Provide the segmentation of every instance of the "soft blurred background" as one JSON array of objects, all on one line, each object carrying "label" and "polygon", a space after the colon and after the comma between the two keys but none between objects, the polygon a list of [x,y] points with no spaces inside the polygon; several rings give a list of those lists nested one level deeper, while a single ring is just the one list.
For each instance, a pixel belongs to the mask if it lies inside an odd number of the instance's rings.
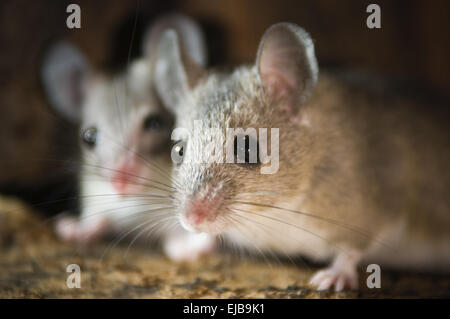
[{"label": "soft blurred background", "polygon": [[[87,56],[92,64],[100,69],[115,69],[126,64],[131,45],[131,58],[139,54],[140,38],[146,25],[157,16],[166,12],[178,11],[189,15],[198,21],[206,31],[209,44],[211,65],[250,62],[254,60],[259,41],[265,29],[274,23],[282,21],[294,22],[305,28],[314,38],[319,62],[322,68],[339,66],[367,70],[383,74],[388,77],[405,79],[415,89],[434,99],[439,98],[446,106],[450,97],[450,1],[375,1],[381,8],[382,29],[367,29],[366,24],[366,8],[372,1],[347,0],[343,1],[318,0],[312,1],[286,0],[227,0],[139,1],[135,0],[91,1],[45,1],[1,0],[0,8],[0,193],[20,197],[34,204],[69,196],[75,192],[74,169],[63,164],[62,160],[73,159],[76,154],[76,136],[74,128],[52,111],[45,98],[38,75],[43,52],[55,40],[65,38],[77,45]],[[73,2],[81,6],[81,29],[67,29],[66,24],[66,6]],[[54,213],[73,203],[66,202],[46,206],[43,211]]]}]

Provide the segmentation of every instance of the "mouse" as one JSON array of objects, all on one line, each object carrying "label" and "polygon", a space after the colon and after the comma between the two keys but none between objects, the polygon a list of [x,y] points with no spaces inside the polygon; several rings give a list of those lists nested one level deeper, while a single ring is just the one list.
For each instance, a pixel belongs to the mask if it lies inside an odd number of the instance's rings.
[{"label": "mouse", "polygon": [[165,28],[173,28],[180,33],[186,52],[200,65],[207,65],[207,55],[204,37],[199,25],[188,17],[175,12],[161,17],[149,26],[144,35],[142,43],[142,56],[131,62],[124,71],[113,74],[94,70],[82,52],[69,42],[62,41],[53,45],[45,55],[41,73],[43,85],[52,107],[68,121],[79,127],[80,167],[78,174],[80,213],[80,217],[73,217],[62,214],[55,223],[55,230],[61,239],[87,244],[111,234],[121,236],[136,235],[133,241],[138,237],[145,235],[159,238],[163,243],[164,250],[171,259],[183,261],[191,259],[211,248],[213,241],[202,235],[193,236],[171,222],[167,212],[172,210],[169,199],[173,189],[169,173],[172,163],[170,157],[170,136],[173,124],[173,116],[161,103],[154,89],[152,73],[153,58],[157,40]]},{"label": "mouse", "polygon": [[175,115],[175,128],[172,134],[172,176],[175,188],[173,202],[179,222],[188,231],[213,235],[236,247],[267,255],[300,256],[328,265],[313,276],[309,284],[319,290],[336,290],[355,289],[359,287],[358,267],[366,263],[375,263],[382,267],[401,267],[423,271],[448,271],[450,267],[450,200],[448,194],[450,180],[448,171],[450,138],[446,128],[448,117],[440,119],[428,116],[428,107],[414,102],[407,104],[399,97],[372,96],[347,85],[331,74],[319,71],[313,39],[304,29],[293,23],[281,22],[268,28],[260,40],[255,62],[226,70],[200,67],[182,50],[176,30],[165,30],[158,45],[154,76],[158,78],[156,88],[163,102]]}]

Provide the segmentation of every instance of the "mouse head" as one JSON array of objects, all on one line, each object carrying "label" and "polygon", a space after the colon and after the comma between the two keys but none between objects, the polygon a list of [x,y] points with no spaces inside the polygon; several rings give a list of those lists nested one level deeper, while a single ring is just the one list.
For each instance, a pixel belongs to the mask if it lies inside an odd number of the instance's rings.
[{"label": "mouse head", "polygon": [[[206,71],[191,60],[179,46],[176,33],[169,30],[161,38],[154,75],[161,79],[156,85],[164,103],[171,108],[176,115],[176,126],[172,138],[176,142],[171,152],[175,163],[173,174],[177,189],[176,198],[182,225],[189,230],[212,233],[221,233],[230,228],[243,208],[241,202],[264,198],[264,203],[272,203],[297,187],[307,164],[305,151],[313,140],[309,138],[304,109],[306,101],[317,83],[318,70],[312,40],[304,30],[294,24],[280,23],[268,29],[260,42],[255,65],[240,67],[227,74]],[[254,206],[246,206],[246,210],[255,210]]]},{"label": "mouse head", "polygon": [[170,134],[173,123],[173,116],[161,104],[154,90],[152,72],[153,61],[156,44],[162,32],[169,27],[180,31],[183,41],[183,47],[199,65],[206,65],[206,50],[202,34],[198,26],[189,18],[173,13],[158,20],[145,33],[142,49],[144,57],[131,63],[123,73],[111,76],[93,70],[82,53],[69,43],[63,42],[54,45],[46,55],[42,69],[42,78],[45,90],[52,106],[68,120],[80,127],[80,141],[82,152],[83,173],[86,179],[95,180],[103,178],[113,191],[119,194],[135,193],[141,190],[145,180],[136,176],[155,179],[162,178],[153,172],[157,164],[168,170],[170,163]]}]

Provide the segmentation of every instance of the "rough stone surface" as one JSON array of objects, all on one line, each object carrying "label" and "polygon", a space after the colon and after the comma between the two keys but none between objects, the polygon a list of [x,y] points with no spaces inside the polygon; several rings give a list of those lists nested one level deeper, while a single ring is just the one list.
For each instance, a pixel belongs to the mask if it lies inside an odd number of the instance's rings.
[{"label": "rough stone surface", "polygon": [[[0,198],[0,298],[339,298],[446,297],[450,297],[450,276],[443,276],[394,272],[382,272],[382,288],[371,290],[363,287],[359,292],[354,291],[339,293],[328,292],[318,293],[306,283],[316,268],[307,264],[266,260],[262,258],[236,257],[229,254],[213,255],[191,264],[176,264],[159,254],[142,245],[130,245],[126,242],[114,246],[114,240],[85,247],[64,243],[55,238],[51,231],[51,220],[46,220],[26,206],[14,199]],[[81,268],[81,289],[69,289],[66,285],[67,276],[71,275],[65,271],[68,264],[78,264]],[[360,281],[365,283],[365,274],[361,271]]]}]

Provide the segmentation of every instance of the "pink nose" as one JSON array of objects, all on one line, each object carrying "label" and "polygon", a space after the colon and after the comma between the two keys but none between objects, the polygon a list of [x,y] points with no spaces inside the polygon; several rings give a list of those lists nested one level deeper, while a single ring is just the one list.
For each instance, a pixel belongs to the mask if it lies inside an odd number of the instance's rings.
[{"label": "pink nose", "polygon": [[211,217],[212,216],[207,216],[210,214],[211,210],[211,205],[207,205],[209,204],[203,200],[197,200],[191,204],[190,208],[188,212],[188,218],[193,225],[196,226],[200,225],[206,219],[210,219]]},{"label": "pink nose", "polygon": [[193,226],[198,226],[206,222],[213,222],[216,218],[219,211],[222,201],[222,197],[219,192],[213,195],[210,193],[205,196],[200,198],[196,198],[192,199],[188,207],[186,216],[189,223]]},{"label": "pink nose", "polygon": [[114,174],[111,181],[113,187],[116,191],[117,193],[122,194],[127,186],[128,184],[128,179],[127,174],[120,172],[118,172]]},{"label": "pink nose", "polygon": [[131,185],[137,185],[139,182],[137,177],[138,169],[136,165],[125,162],[125,163],[118,168],[113,174],[111,178],[111,184],[118,194],[124,194],[127,188]]}]

